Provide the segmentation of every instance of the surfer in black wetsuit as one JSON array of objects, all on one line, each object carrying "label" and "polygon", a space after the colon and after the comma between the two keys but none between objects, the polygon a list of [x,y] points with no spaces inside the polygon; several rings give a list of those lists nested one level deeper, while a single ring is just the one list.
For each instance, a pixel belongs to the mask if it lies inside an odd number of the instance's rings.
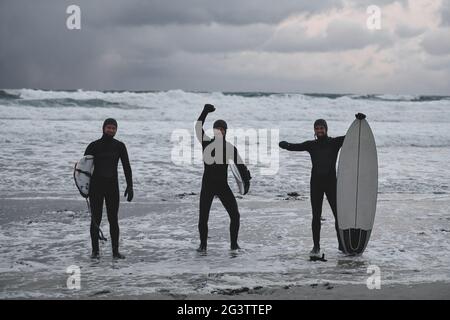
[{"label": "surfer in black wetsuit", "polygon": [[208,113],[216,111],[212,104],[206,104],[202,112],[197,121],[195,130],[197,138],[202,145],[204,166],[204,171],[200,196],[200,201],[199,220],[198,227],[200,235],[200,245],[197,251],[202,252],[206,252],[207,247],[208,229],[208,220],[210,210],[214,196],[218,197],[227,211],[230,217],[230,230],[231,250],[235,250],[240,249],[237,241],[240,222],[240,216],[236,200],[228,184],[228,164],[231,159],[236,164],[244,183],[244,195],[249,189],[251,176],[247,168],[240,157],[236,148],[230,143],[225,140],[227,125],[225,121],[221,120],[217,120],[213,125],[214,131],[214,138],[212,139],[206,135],[203,129],[203,125]]},{"label": "surfer in black wetsuit", "polygon": [[[335,224],[340,252],[343,251],[338,230],[336,199],[336,188],[337,184],[336,171],[336,162],[338,153],[343,143],[345,136],[333,138],[327,136],[328,127],[326,121],[322,119],[317,119],[314,124],[315,140],[306,141],[298,144],[292,144],[282,140],[279,144],[280,148],[292,151],[305,151],[309,152],[312,163],[312,167],[310,185],[310,195],[312,210],[312,230],[314,246],[310,254],[316,257],[320,257],[320,240],[321,218],[323,199],[325,193],[335,219]],[[364,119],[366,115],[359,113],[354,116],[358,119]]]},{"label": "surfer in black wetsuit", "polygon": [[99,258],[99,228],[102,217],[103,201],[105,200],[107,215],[110,227],[110,233],[112,244],[113,257],[117,259],[122,259],[126,258],[119,252],[119,227],[118,223],[119,195],[119,190],[117,168],[119,159],[121,160],[127,184],[124,196],[127,197],[127,201],[131,201],[133,197],[133,190],[132,173],[127,151],[125,144],[113,138],[117,130],[117,124],[116,120],[109,118],[104,121],[102,138],[89,144],[84,155],[94,155],[94,171],[91,180],[89,195],[91,210],[91,221],[90,232],[92,244],[92,258]]}]

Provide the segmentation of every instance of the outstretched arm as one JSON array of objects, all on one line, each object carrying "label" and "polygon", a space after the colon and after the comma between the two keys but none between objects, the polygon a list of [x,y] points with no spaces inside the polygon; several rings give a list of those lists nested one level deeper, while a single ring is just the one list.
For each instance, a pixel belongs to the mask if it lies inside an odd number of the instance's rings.
[{"label": "outstretched arm", "polygon": [[279,147],[286,150],[291,151],[309,151],[310,147],[310,142],[308,141],[306,141],[302,143],[295,144],[289,143],[285,141],[281,141],[279,144]]},{"label": "outstretched arm", "polygon": [[341,136],[334,138],[334,140],[338,148],[341,148],[343,144],[345,137],[346,136]]},{"label": "outstretched arm", "polygon": [[197,121],[195,126],[196,136],[198,140],[202,145],[204,140],[205,141],[209,141],[211,137],[206,136],[205,132],[203,128],[204,123],[207,116],[209,112],[214,112],[215,110],[214,106],[210,104],[205,104],[204,108]]}]

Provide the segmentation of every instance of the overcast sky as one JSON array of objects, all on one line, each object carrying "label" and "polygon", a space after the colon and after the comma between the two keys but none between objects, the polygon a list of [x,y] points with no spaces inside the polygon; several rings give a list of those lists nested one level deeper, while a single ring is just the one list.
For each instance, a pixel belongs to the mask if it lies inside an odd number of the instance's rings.
[{"label": "overcast sky", "polygon": [[[250,91],[295,92],[432,94],[450,94],[450,0],[358,0],[327,1],[295,0],[121,0],[0,0],[0,88],[168,90],[173,89],[208,91]],[[81,30],[66,29],[67,8],[71,3],[81,7]],[[366,11],[368,5],[378,5],[381,10],[381,30],[369,30],[365,22],[369,16]]]}]

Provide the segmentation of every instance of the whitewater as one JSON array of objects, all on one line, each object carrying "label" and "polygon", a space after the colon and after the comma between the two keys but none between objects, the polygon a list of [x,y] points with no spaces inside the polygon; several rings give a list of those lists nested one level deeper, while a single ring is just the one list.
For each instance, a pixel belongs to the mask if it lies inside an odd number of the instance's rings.
[{"label": "whitewater", "polygon": [[[257,93],[187,92],[179,90],[153,92],[105,91],[52,91],[29,89],[2,89],[0,93],[0,243],[0,297],[84,297],[98,293],[125,296],[159,292],[177,294],[212,293],[231,288],[297,285],[328,281],[336,283],[364,283],[367,278],[367,268],[372,265],[380,266],[384,283],[450,282],[450,217],[448,213],[450,201],[450,97],[430,96],[274,93]],[[241,215],[240,243],[244,250],[236,255],[228,253],[228,216],[218,202],[213,206],[210,222],[210,250],[205,258],[194,253],[198,242],[197,226],[198,202],[203,166],[200,160],[179,166],[172,161],[173,131],[180,130],[191,133],[193,147],[195,122],[205,103],[215,104],[217,111],[208,117],[205,126],[210,128],[215,119],[224,118],[232,129],[278,130],[280,139],[295,143],[313,139],[313,121],[318,118],[327,119],[330,137],[344,135],[357,112],[365,113],[373,131],[378,149],[379,175],[379,199],[372,238],[363,257],[349,258],[337,253],[331,212],[325,200],[322,243],[329,262],[314,265],[305,258],[311,247],[309,192],[310,159],[307,153],[280,152],[278,172],[271,175],[261,174],[261,163],[248,165],[253,177],[249,196],[237,197]],[[110,116],[118,120],[119,126],[116,138],[127,145],[133,172],[135,199],[130,205],[122,200],[120,212],[121,246],[128,258],[122,262],[111,262],[109,243],[102,244],[103,259],[96,263],[89,260],[89,219],[86,207],[73,182],[73,165],[83,154],[87,145],[100,137],[102,121]],[[82,290],[74,292],[66,289],[67,269],[71,265],[80,266],[83,274]],[[123,173],[119,165],[121,192],[125,188]],[[105,213],[102,228],[108,231]],[[230,186],[237,191],[230,174]]]}]

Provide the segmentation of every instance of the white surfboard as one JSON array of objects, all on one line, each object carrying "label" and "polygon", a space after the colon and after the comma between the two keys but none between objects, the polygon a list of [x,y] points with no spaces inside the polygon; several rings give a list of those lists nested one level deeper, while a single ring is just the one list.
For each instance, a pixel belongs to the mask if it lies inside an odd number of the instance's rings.
[{"label": "white surfboard", "polygon": [[356,119],[351,125],[347,132],[339,157],[337,183],[337,211],[339,232],[344,251],[348,254],[361,254],[366,248],[373,227],[376,209],[378,185],[378,168],[377,153],[375,141],[373,134],[367,121]]},{"label": "white surfboard", "polygon": [[245,190],[243,180],[237,167],[236,164],[232,163],[230,163],[229,166],[231,169],[231,171],[236,181],[240,195],[244,195]]},{"label": "white surfboard", "polygon": [[89,190],[91,177],[93,173],[94,169],[94,156],[88,155],[82,158],[75,164],[74,173],[74,180],[77,187],[81,195],[86,198],[89,196]]}]

